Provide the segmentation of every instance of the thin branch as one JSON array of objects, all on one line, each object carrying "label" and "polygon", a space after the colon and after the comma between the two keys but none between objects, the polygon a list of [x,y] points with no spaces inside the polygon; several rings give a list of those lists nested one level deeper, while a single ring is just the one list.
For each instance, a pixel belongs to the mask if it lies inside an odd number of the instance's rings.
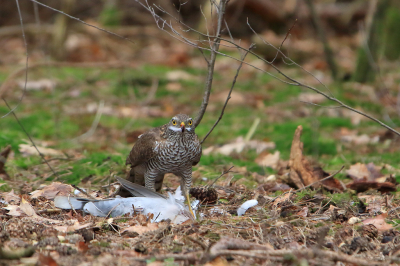
[{"label": "thin branch", "polygon": [[324,106],[314,103],[305,101],[299,100],[300,102],[311,105],[316,106],[321,108],[334,109],[343,108],[343,106]]},{"label": "thin branch", "polygon": [[[279,53],[280,50],[281,52],[281,49],[284,43],[287,39],[289,37],[290,33],[296,24],[297,22],[297,18],[291,27],[287,32],[285,37],[279,47],[277,48],[278,50],[274,58],[271,62],[274,62],[276,59]],[[283,57],[282,61],[285,63],[286,63]],[[292,64],[287,64],[290,65]]]},{"label": "thin branch", "polygon": [[92,199],[97,200],[96,198],[92,196],[82,189],[77,186],[73,184],[71,186],[77,190],[81,193],[87,196],[88,198]]},{"label": "thin branch", "polygon": [[207,108],[210,95],[211,91],[214,72],[214,68],[218,50],[221,39],[220,37],[221,35],[222,24],[224,17],[225,10],[228,0],[220,0],[218,8],[216,5],[218,13],[218,20],[217,24],[216,37],[212,46],[210,59],[208,66],[208,73],[206,79],[205,87],[205,91],[202,104],[201,105],[200,110],[197,116],[194,121],[194,127],[197,127],[201,121]]},{"label": "thin branch", "polygon": [[[222,118],[224,114],[225,109],[231,97],[231,94],[235,85],[236,81],[240,71],[243,64],[243,60],[244,60],[248,53],[249,52],[245,52],[244,56],[243,54],[241,61],[242,60],[236,72],[236,74],[232,82],[232,84],[229,92],[224,105],[222,109],[219,117],[212,127],[206,135],[201,142],[202,145],[203,143],[211,133],[218,124]],[[250,51],[254,46],[254,44],[251,44],[249,48]]]},{"label": "thin branch", "polygon": [[47,160],[46,160],[44,156],[39,150],[35,144],[33,140],[26,130],[22,124],[19,120],[15,113],[11,108],[5,99],[3,97],[3,100],[7,106],[11,111],[10,111],[13,115],[19,125],[24,132],[27,136],[29,139],[31,143],[37,151],[38,153],[44,161],[48,166],[55,176],[58,177],[57,173],[56,172],[51,166]]},{"label": "thin branch", "polygon": [[235,166],[231,166],[228,170],[222,172],[222,174],[217,178],[209,185],[208,184],[207,189],[211,187],[215,184],[218,179],[219,181],[219,178],[228,173],[232,171],[230,170]]}]

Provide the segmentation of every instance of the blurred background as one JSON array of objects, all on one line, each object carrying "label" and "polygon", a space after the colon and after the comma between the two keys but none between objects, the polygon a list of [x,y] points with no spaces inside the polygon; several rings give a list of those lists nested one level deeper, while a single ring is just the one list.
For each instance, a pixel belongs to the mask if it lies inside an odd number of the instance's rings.
[{"label": "blurred background", "polygon": [[[39,4],[27,0],[19,1],[29,56],[28,76],[25,97],[15,112],[40,147],[48,149],[45,156],[59,158],[52,161],[60,178],[73,182],[97,182],[103,180],[113,171],[123,175],[125,158],[137,137],[147,129],[164,124],[176,113],[187,113],[195,117],[202,100],[207,65],[199,50],[175,39],[157,27],[152,15],[137,2],[122,0],[87,1],[67,0],[54,1],[42,0],[43,4],[62,11],[85,22],[129,39],[129,41],[91,27]],[[327,85],[336,98],[399,129],[400,121],[400,27],[400,2],[396,0],[231,0],[226,11],[226,21],[235,42],[246,48],[252,43],[256,44],[255,52],[293,78],[327,93]],[[362,116],[345,109],[329,108],[336,105],[310,90],[288,85],[246,64],[240,74],[224,118],[205,143],[204,149],[210,148],[196,170],[199,183],[205,181],[199,177],[211,178],[231,164],[242,170],[234,174],[233,180],[252,187],[258,183],[254,173],[262,176],[279,173],[278,162],[289,159],[291,141],[295,128],[301,124],[304,128],[303,138],[305,153],[329,170],[359,162],[391,165],[393,171],[400,168],[400,142],[397,136]],[[16,106],[25,86],[25,69],[26,55],[16,1],[0,0],[0,96],[6,98],[11,106]],[[28,139],[11,115],[0,119],[0,149],[11,144],[12,154],[6,166],[6,178],[13,180],[20,177],[36,182],[55,178],[33,150],[23,149]],[[184,35],[194,40],[206,39],[180,25],[179,21],[200,32],[214,32],[216,17],[209,1],[159,1],[147,1],[155,10],[156,14],[169,21]],[[218,56],[212,94],[207,112],[196,132],[202,139],[218,117],[239,63],[227,57]],[[244,145],[242,149],[232,149],[246,137],[267,145],[263,152]],[[248,56],[246,62],[266,72],[277,74],[270,65],[253,56]],[[223,42],[220,52],[239,59],[238,51]],[[278,161],[262,163],[262,157],[270,154],[277,154]],[[297,66],[281,56],[270,44],[280,48],[282,52],[302,67]],[[10,109],[1,101],[0,114],[5,115]],[[306,104],[301,101],[311,102],[325,107],[318,107]],[[231,151],[220,151],[226,145],[231,145]],[[224,38],[231,38],[225,29]]]}]

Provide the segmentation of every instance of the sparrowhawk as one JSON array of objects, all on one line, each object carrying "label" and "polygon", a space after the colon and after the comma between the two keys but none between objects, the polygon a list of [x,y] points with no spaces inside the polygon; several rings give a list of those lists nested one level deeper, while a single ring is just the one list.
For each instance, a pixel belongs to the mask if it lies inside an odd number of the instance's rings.
[{"label": "sparrowhawk", "polygon": [[147,188],[159,192],[161,189],[165,173],[172,173],[181,178],[181,187],[187,198],[192,180],[192,167],[198,163],[201,157],[202,151],[201,144],[195,132],[195,127],[192,118],[185,114],[178,114],[171,119],[167,124],[150,130],[140,136],[134,145],[126,161],[127,165],[131,165],[131,169],[128,175],[127,179],[132,182],[143,185]]}]

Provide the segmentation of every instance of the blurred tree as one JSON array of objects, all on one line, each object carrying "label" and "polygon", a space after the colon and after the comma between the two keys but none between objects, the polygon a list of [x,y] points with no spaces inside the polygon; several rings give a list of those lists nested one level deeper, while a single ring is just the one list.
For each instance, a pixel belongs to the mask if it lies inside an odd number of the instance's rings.
[{"label": "blurred tree", "polygon": [[104,3],[103,8],[100,14],[99,15],[99,20],[103,26],[117,26],[121,24],[121,13],[118,7],[117,8],[116,0],[105,0]]},{"label": "blurred tree", "polygon": [[399,48],[400,40],[400,31],[399,27],[400,23],[400,1],[394,2],[393,0],[393,6],[389,7],[386,15],[385,24],[384,52],[385,57],[390,60],[395,60],[399,59],[400,55],[400,46]]},{"label": "blurred tree", "polygon": [[358,51],[356,68],[354,74],[354,81],[363,82],[373,81],[377,70],[376,67],[376,63],[379,55],[383,53],[390,59],[396,59],[400,54],[400,50],[398,46],[400,39],[400,30],[398,27],[400,20],[400,12],[396,6],[398,0],[393,1],[387,0],[371,0],[370,6],[365,25],[365,37]]},{"label": "blurred tree", "polygon": [[[68,26],[70,25],[71,21],[68,17],[60,13],[56,15],[52,39],[52,49],[51,49],[53,57],[59,60],[64,59],[65,53],[64,42],[65,42],[68,30]],[[75,0],[62,0],[62,11],[68,14],[70,14],[72,10],[75,5]]]}]

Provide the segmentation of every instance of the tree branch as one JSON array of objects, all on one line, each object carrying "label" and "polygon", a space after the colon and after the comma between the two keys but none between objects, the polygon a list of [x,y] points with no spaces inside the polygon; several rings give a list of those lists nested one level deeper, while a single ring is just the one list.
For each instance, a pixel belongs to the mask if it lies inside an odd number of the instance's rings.
[{"label": "tree branch", "polygon": [[229,0],[220,0],[219,5],[220,6],[216,6],[218,17],[216,36],[213,42],[212,46],[210,59],[208,63],[208,71],[205,84],[203,101],[198,114],[194,121],[194,126],[197,127],[201,121],[207,108],[211,91],[214,72],[215,62],[217,55],[217,51],[219,50],[219,46],[221,39],[221,35],[222,23],[224,20],[224,16],[226,5]]}]

